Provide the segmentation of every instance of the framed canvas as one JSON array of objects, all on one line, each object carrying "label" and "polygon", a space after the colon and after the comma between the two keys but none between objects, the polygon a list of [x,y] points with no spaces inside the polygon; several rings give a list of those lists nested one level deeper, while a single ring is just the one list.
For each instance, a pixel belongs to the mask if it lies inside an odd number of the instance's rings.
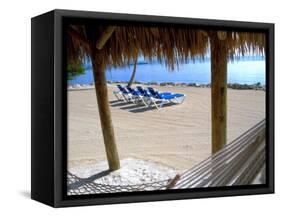
[{"label": "framed canvas", "polygon": [[32,18],[32,166],[31,198],[54,207],[152,201],[274,193],[274,24],[249,22],[199,19],[121,14],[63,10],[55,10],[45,14]]}]

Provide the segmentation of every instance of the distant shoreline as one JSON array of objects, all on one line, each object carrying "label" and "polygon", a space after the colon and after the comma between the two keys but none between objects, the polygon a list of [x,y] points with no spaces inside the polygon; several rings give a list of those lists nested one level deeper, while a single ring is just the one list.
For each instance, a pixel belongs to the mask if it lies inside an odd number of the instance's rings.
[{"label": "distant shoreline", "polygon": [[[143,82],[137,81],[133,83],[133,86],[137,85],[154,86],[159,86],[166,87],[164,86],[177,87],[191,87],[206,88],[210,88],[211,84],[210,83],[206,84],[194,83],[185,83],[167,82],[163,82],[159,83],[155,82]],[[259,82],[258,83],[250,84],[229,83],[227,85],[228,88],[240,90],[261,90],[265,91],[267,87]],[[82,90],[93,89],[94,87],[93,83],[89,83],[91,84],[69,84],[68,86],[68,90]],[[109,81],[106,83],[111,84],[118,84],[127,85],[127,83],[122,81]]]},{"label": "distant shoreline", "polygon": [[[179,67],[175,67],[174,70],[170,70],[163,64],[158,63],[152,64],[139,64],[136,69],[135,81],[140,82],[150,83],[150,82],[159,84],[164,83],[174,82],[175,84],[182,83],[186,83],[207,84],[211,82],[211,77],[210,64],[206,62],[195,62],[197,63],[185,64],[179,65]],[[228,64],[227,75],[227,82],[230,83],[246,84],[250,85],[259,82],[263,85],[266,84],[266,70],[265,61],[257,60],[259,61],[247,61],[231,62]],[[133,67],[115,67],[105,70],[106,77],[108,81],[113,83],[117,82],[117,83],[121,82],[124,83],[130,80],[132,75]],[[83,75],[79,75],[68,81],[68,83],[73,85],[78,84],[88,84],[93,83],[94,78],[92,68],[87,68]]]}]

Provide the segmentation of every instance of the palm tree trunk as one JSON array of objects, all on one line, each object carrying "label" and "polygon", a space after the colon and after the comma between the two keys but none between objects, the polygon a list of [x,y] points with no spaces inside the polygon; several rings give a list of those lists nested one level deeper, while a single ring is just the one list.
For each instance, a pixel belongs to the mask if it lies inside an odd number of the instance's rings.
[{"label": "palm tree trunk", "polygon": [[136,70],[137,62],[138,58],[135,58],[134,62],[134,66],[132,74],[127,86],[130,87],[134,81],[135,79]]},{"label": "palm tree trunk", "polygon": [[95,48],[91,56],[92,65],[94,77],[96,94],[97,102],[98,106],[101,125],[103,136],[106,152],[106,153],[110,171],[116,170],[120,168],[120,163],[117,148],[112,121],[110,108],[109,104],[108,95],[107,85],[105,73],[105,65],[103,62],[102,58],[99,54],[99,51]]},{"label": "palm tree trunk", "polygon": [[210,41],[211,47],[211,101],[212,107],[211,105],[212,115],[212,154],[214,154],[221,149],[226,145],[227,139],[227,49],[225,40],[219,37],[218,32],[214,31],[211,35]]}]

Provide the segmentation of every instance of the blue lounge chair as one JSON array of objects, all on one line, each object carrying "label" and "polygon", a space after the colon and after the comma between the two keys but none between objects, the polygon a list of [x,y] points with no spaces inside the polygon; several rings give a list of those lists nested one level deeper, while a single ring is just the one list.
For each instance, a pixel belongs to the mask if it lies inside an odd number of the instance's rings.
[{"label": "blue lounge chair", "polygon": [[[182,103],[184,99],[186,97],[184,96],[186,95],[177,93],[165,92],[160,92],[151,87],[146,88],[148,89],[151,94],[155,97],[160,99],[164,97],[163,96],[168,99],[169,98],[173,98],[177,99],[179,98],[183,98],[182,102],[177,100],[178,103]],[[170,96],[171,95],[173,96]]]},{"label": "blue lounge chair", "polygon": [[141,86],[137,86],[136,88],[137,88],[139,92],[143,95],[149,107],[150,105],[151,107],[152,102],[158,109],[158,106],[156,102],[156,101],[158,101],[153,98],[153,94],[147,90],[142,88]]},{"label": "blue lounge chair", "polygon": [[[153,103],[156,107],[158,109],[162,107],[165,103],[170,103],[170,102],[174,103],[174,101],[175,101],[180,104],[181,102],[182,104],[185,98],[185,94],[171,94],[173,93],[168,94],[160,93],[156,92],[155,95],[154,95],[147,90],[143,90],[144,92],[144,96],[146,96],[149,100],[149,105],[151,105]],[[161,102],[160,105],[159,105],[156,103],[160,101]]]},{"label": "blue lounge chair", "polygon": [[132,94],[128,91],[122,86],[121,85],[117,85],[117,87],[119,90],[120,91],[113,92],[118,100],[129,101],[134,101]]},{"label": "blue lounge chair", "polygon": [[145,98],[142,92],[139,91],[127,86],[128,87],[126,87],[129,92],[130,93],[131,93],[136,103],[137,102],[141,102],[147,107],[148,105],[146,101],[145,102]]},{"label": "blue lounge chair", "polygon": [[141,86],[138,86],[136,87],[139,92],[144,96],[146,94],[144,90]]},{"label": "blue lounge chair", "polygon": [[168,92],[160,92],[151,87],[147,87],[147,88],[152,95],[157,95],[157,93],[164,94],[168,94],[169,95],[174,93]]},{"label": "blue lounge chair", "polygon": [[124,101],[125,99],[123,95],[123,93],[120,88],[121,87],[118,87],[122,85],[117,85],[118,91],[113,91],[113,93],[119,102],[120,101]]}]

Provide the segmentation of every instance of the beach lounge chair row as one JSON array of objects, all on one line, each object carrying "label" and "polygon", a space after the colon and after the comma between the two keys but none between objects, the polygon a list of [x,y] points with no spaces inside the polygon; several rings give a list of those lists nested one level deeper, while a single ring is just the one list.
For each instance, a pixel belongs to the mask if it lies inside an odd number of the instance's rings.
[{"label": "beach lounge chair row", "polygon": [[174,93],[168,92],[160,92],[151,87],[149,87],[146,89],[140,86],[137,86],[136,89],[127,86],[117,85],[118,91],[113,92],[117,99],[119,100],[141,104],[143,104],[147,107],[154,106],[158,109],[162,107],[164,104],[169,103],[175,103],[182,104],[186,96],[185,94]]}]

